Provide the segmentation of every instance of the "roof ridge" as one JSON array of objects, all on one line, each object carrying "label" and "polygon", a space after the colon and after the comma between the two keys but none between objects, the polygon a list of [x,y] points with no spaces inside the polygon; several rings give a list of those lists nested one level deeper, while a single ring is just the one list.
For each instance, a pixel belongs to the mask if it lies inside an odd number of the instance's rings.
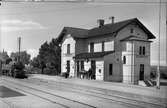
[{"label": "roof ridge", "polygon": [[87,29],[75,27],[72,27],[66,26],[63,28],[69,28],[82,30],[89,30]]},{"label": "roof ridge", "polygon": [[[113,25],[124,22],[135,20],[139,20],[136,18],[130,18],[132,19],[128,19],[121,21],[116,22],[112,24],[113,23],[108,23],[103,25],[101,28],[108,26]],[[95,29],[100,27],[95,27],[90,29],[89,30]]]},{"label": "roof ridge", "polygon": [[[116,22],[113,24],[116,24],[129,21],[136,20],[136,19],[139,20],[136,18],[130,18],[132,19],[128,19]],[[108,24],[103,25],[105,26],[106,25],[110,25],[112,23],[108,23]]]}]

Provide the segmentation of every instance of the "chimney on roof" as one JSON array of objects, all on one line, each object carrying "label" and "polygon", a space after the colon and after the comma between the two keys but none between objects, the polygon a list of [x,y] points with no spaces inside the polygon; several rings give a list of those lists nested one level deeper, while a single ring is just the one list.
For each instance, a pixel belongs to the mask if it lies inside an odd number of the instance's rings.
[{"label": "chimney on roof", "polygon": [[112,16],[108,18],[110,19],[112,24],[114,24],[114,20],[115,18],[116,17]]},{"label": "chimney on roof", "polygon": [[104,20],[102,19],[98,19],[97,21],[99,28],[103,26],[104,26]]}]

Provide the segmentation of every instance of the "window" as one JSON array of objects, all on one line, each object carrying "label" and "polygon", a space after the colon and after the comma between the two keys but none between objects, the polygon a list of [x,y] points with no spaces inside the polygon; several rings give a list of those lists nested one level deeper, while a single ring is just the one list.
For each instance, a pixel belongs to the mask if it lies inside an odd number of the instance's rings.
[{"label": "window", "polygon": [[126,56],[123,56],[123,64],[126,64]]},{"label": "window", "polygon": [[104,45],[104,51],[113,51],[114,49],[114,41],[107,41],[109,42],[105,42]]},{"label": "window", "polygon": [[145,47],[143,47],[143,55],[145,55]]},{"label": "window", "polygon": [[104,52],[104,40],[102,43],[102,52]]},{"label": "window", "polygon": [[113,64],[109,64],[109,75],[112,75],[113,73]]},{"label": "window", "polygon": [[67,44],[67,54],[70,54],[70,44]]},{"label": "window", "polygon": [[81,70],[84,70],[84,61],[81,61]]},{"label": "window", "polygon": [[133,33],[134,31],[134,29],[130,29],[130,33]]},{"label": "window", "polygon": [[143,54],[142,53],[142,47],[140,45],[139,50],[139,55]]},{"label": "window", "polygon": [[90,52],[93,53],[94,51],[94,43],[92,43],[94,42],[90,43]]},{"label": "window", "polygon": [[145,46],[142,47],[141,45],[139,48],[139,55],[145,55]]},{"label": "window", "polygon": [[94,52],[101,52],[102,50],[102,43],[94,43]]}]

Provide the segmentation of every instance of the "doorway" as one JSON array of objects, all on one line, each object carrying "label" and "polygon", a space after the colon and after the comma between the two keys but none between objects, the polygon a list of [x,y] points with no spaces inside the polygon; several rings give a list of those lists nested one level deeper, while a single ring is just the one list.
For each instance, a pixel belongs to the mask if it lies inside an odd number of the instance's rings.
[{"label": "doorway", "polygon": [[77,70],[76,68],[77,73],[77,77],[79,77],[79,70],[80,72],[79,67],[79,61],[77,61]]},{"label": "doorway", "polygon": [[144,64],[140,64],[140,71],[139,80],[144,80]]},{"label": "doorway", "polygon": [[92,78],[90,79],[96,79],[96,61],[94,60],[92,60],[91,63],[92,75],[91,74]]},{"label": "doorway", "polygon": [[68,59],[67,64],[67,68],[66,66],[67,72],[68,73],[70,73],[70,61]]}]

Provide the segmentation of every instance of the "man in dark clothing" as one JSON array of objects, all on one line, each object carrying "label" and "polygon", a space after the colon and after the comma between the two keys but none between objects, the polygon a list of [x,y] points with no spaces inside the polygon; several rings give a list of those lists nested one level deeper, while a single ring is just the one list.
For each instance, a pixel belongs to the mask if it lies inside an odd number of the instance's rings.
[{"label": "man in dark clothing", "polygon": [[88,78],[91,79],[92,79],[92,70],[93,69],[89,68],[88,73]]}]

